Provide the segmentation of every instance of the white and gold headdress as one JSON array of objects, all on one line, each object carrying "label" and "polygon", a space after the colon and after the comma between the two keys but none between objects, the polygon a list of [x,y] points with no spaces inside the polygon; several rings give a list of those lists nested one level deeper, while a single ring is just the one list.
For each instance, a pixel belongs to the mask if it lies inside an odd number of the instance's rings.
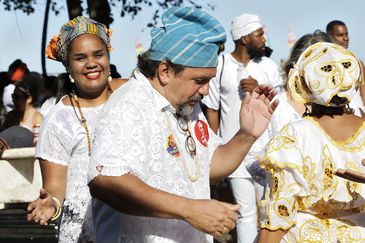
[{"label": "white and gold headdress", "polygon": [[346,98],[350,102],[356,91],[357,86],[362,84],[362,66],[358,58],[352,53],[341,46],[332,43],[320,42],[310,46],[302,53],[294,67],[289,71],[288,86],[289,90],[292,96],[296,101],[304,104],[315,103],[327,106],[337,106],[330,102],[335,95]]}]

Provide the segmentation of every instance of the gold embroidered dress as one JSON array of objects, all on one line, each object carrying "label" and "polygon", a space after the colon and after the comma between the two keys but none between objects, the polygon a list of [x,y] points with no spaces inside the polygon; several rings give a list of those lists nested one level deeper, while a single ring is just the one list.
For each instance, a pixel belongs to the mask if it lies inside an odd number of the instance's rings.
[{"label": "gold embroidered dress", "polygon": [[335,141],[331,139],[315,120],[308,117],[291,123],[285,126],[277,136],[273,137],[267,146],[265,156],[260,159],[260,165],[268,171],[268,185],[266,189],[265,198],[260,204],[262,216],[261,221],[261,228],[272,230],[282,229],[288,230],[281,242],[365,242],[365,215],[364,211],[365,205],[365,185],[343,179],[334,175],[337,168],[342,168],[365,172],[365,167],[360,163],[365,157],[365,121],[354,136],[344,141]]}]

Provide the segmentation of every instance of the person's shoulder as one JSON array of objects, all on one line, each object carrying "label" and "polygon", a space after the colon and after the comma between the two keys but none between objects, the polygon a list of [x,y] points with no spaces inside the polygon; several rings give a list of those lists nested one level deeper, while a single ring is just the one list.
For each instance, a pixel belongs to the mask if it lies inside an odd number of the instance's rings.
[{"label": "person's shoulder", "polygon": [[259,62],[258,62],[259,64],[270,65],[275,66],[277,67],[278,65],[275,61],[268,57],[264,56],[262,57],[261,57]]},{"label": "person's shoulder", "polygon": [[102,112],[104,114],[111,113],[115,114],[118,110],[122,112],[127,109],[138,109],[146,105],[146,100],[152,99],[153,97],[151,90],[153,88],[147,86],[151,84],[147,84],[133,77],[132,77],[122,85],[116,90],[115,90],[106,103]]},{"label": "person's shoulder", "polygon": [[42,117],[42,126],[48,126],[52,124],[67,123],[70,119],[72,116],[71,112],[74,112],[71,106],[68,106],[63,103],[63,101],[65,98],[64,96],[48,113],[45,117]]},{"label": "person's shoulder", "polygon": [[303,117],[292,121],[288,124],[293,131],[294,133],[298,135],[298,137],[303,137],[312,131],[314,131],[312,125],[313,127],[313,122],[310,120],[313,118],[307,117]]},{"label": "person's shoulder", "polygon": [[110,85],[113,91],[117,90],[119,87],[126,83],[129,79],[115,78],[114,77],[110,83]]}]

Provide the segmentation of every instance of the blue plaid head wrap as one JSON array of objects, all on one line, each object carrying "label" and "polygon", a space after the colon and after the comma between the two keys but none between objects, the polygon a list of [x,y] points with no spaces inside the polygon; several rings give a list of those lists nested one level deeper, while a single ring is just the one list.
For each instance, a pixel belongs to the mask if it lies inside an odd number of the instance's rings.
[{"label": "blue plaid head wrap", "polygon": [[200,10],[187,7],[172,7],[165,12],[162,17],[163,27],[152,29],[151,34],[152,39],[150,59],[157,61],[170,60],[172,63],[190,67],[216,67],[219,49],[226,42],[226,37],[224,29],[217,19],[214,18],[206,12]]}]

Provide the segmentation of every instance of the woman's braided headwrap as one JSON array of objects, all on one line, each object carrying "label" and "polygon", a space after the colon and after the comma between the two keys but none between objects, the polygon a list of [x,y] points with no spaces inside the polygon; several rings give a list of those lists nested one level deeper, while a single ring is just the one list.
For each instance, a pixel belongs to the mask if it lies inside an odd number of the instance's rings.
[{"label": "woman's braided headwrap", "polygon": [[61,27],[60,34],[53,37],[48,45],[46,53],[47,57],[54,60],[59,61],[65,64],[67,59],[67,53],[68,47],[72,40],[77,37],[83,34],[93,34],[99,36],[106,46],[109,51],[111,48],[110,42],[111,30],[109,29],[103,24],[82,16],[78,16]]}]

